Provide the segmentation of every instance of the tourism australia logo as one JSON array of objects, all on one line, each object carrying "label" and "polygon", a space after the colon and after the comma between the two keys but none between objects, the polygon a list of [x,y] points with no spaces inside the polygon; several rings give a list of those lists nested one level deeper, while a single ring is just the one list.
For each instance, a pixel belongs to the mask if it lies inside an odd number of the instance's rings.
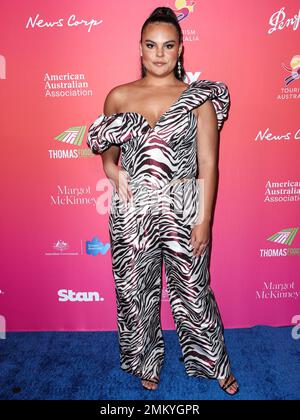
[{"label": "tourism australia logo", "polygon": [[190,0],[176,0],[174,6],[176,7],[173,10],[175,13],[177,17],[178,22],[179,22],[187,18],[190,14],[194,12],[195,2],[196,1]]},{"label": "tourism australia logo", "polygon": [[298,79],[300,79],[300,55],[294,55],[290,61],[290,65],[286,65],[282,62],[282,66],[289,74],[284,78],[285,86],[287,86],[291,83],[292,83]]}]

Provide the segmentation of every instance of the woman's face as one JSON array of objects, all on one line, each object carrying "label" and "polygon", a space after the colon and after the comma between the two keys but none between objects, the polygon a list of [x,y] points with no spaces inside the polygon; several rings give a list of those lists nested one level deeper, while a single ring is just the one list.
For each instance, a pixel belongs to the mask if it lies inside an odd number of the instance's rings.
[{"label": "woman's face", "polygon": [[140,44],[140,52],[141,50],[143,64],[148,72],[158,75],[164,76],[169,73],[172,72],[182,51],[182,44],[179,44],[178,36],[175,25],[164,22],[155,22],[147,25],[143,33],[142,40]]}]

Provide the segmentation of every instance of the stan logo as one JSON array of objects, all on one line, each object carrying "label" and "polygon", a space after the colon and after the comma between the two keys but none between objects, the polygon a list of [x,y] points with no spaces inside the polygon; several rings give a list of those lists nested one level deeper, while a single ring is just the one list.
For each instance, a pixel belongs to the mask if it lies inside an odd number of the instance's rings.
[{"label": "stan logo", "polygon": [[286,66],[283,62],[282,65],[282,66],[287,72],[291,73],[289,75],[285,77],[285,86],[287,86],[291,83],[300,78],[300,55],[294,55],[290,62],[290,66]]},{"label": "stan logo", "polygon": [[97,256],[99,253],[103,255],[105,255],[109,248],[110,248],[110,244],[108,243],[104,245],[103,243],[99,241],[98,237],[94,237],[92,241],[87,241],[86,244],[86,253],[89,255]]},{"label": "stan logo", "polygon": [[79,146],[83,143],[82,142],[86,128],[86,126],[76,126],[68,129],[63,132],[54,138],[57,140],[61,142],[73,145]]},{"label": "stan logo", "polygon": [[287,245],[291,245],[299,229],[300,228],[288,228],[280,231],[267,238],[267,240],[278,243]]},{"label": "stan logo", "polygon": [[75,302],[91,302],[96,301],[96,302],[100,301],[104,301],[104,298],[100,296],[98,292],[75,292],[72,290],[62,289],[58,291],[59,301],[62,302],[68,302],[66,301]]}]

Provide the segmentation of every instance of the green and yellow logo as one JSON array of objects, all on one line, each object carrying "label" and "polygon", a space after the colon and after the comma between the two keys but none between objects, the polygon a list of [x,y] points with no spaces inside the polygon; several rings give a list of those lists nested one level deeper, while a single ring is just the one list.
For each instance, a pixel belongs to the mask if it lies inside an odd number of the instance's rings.
[{"label": "green and yellow logo", "polygon": [[285,228],[287,229],[282,229],[282,230],[270,236],[267,240],[278,243],[287,245],[291,245],[299,229],[300,228]]},{"label": "green and yellow logo", "polygon": [[76,146],[80,146],[82,145],[82,141],[86,130],[86,126],[85,125],[83,126],[79,126],[71,127],[68,129],[64,131],[54,138],[57,140],[66,144],[68,144]]}]

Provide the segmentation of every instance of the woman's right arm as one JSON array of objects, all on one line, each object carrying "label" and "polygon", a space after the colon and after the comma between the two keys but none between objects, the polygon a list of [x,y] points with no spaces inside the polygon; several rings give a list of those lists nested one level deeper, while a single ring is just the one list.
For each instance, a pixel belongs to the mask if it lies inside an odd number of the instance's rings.
[{"label": "woman's right arm", "polygon": [[[106,151],[101,154],[102,162],[104,171],[108,179],[112,181],[123,201],[126,202],[131,199],[132,195],[127,179],[127,172],[120,167],[118,165],[120,154],[120,147],[115,145],[111,145]],[[108,94],[105,100],[104,105],[104,114],[108,116],[114,113],[118,113],[118,105],[122,99],[121,97],[120,90],[114,87]]]}]

